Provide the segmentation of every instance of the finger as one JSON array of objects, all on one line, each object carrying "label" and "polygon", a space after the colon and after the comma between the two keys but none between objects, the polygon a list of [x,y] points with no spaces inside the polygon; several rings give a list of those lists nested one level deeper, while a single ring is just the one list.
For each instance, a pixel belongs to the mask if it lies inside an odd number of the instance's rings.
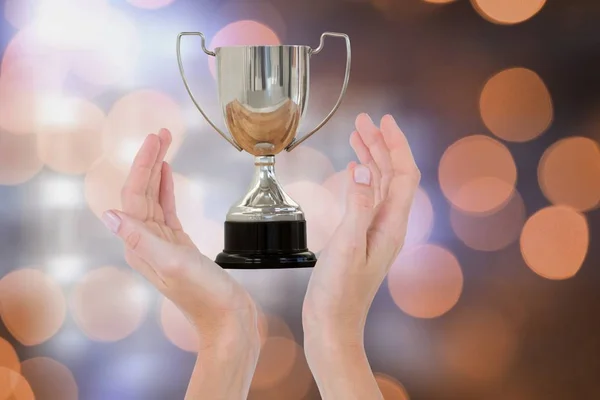
[{"label": "finger", "polygon": [[368,148],[358,132],[354,131],[350,137],[350,143],[361,164],[368,166],[372,172],[372,182],[375,192],[375,204],[379,204],[383,197],[383,194],[381,186],[381,173]]},{"label": "finger", "polygon": [[391,163],[395,174],[411,174],[418,170],[410,147],[406,137],[392,116],[388,114],[383,117],[381,121],[381,130],[386,143],[390,151]]},{"label": "finger", "polygon": [[182,230],[182,225],[177,216],[174,189],[174,181],[171,166],[165,161],[163,161],[160,190],[160,196],[159,194],[160,203],[164,216],[165,222],[167,226],[176,231]]},{"label": "finger", "polygon": [[159,193],[163,162],[166,154],[172,141],[171,133],[166,129],[164,128],[160,130],[158,135],[160,144],[160,148],[151,171],[150,181],[148,187],[147,193],[149,200],[151,203],[151,212],[149,216],[160,222],[164,222],[164,216],[162,210],[159,206]]},{"label": "finger", "polygon": [[348,174],[348,180],[346,212],[342,220],[341,226],[342,230],[355,240],[354,245],[359,246],[366,246],[366,234],[373,217],[373,212],[375,201],[375,196],[372,179],[372,172],[366,165],[358,165],[352,161],[347,168]]},{"label": "finger", "polygon": [[160,146],[158,137],[153,134],[149,134],[146,138],[142,146],[138,152],[134,160],[128,176],[124,185],[121,191],[121,196],[123,211],[140,220],[144,220],[148,217],[148,212],[146,196],[147,189],[150,181],[151,171],[159,151]]},{"label": "finger", "polygon": [[379,128],[375,125],[370,117],[366,113],[362,113],[357,116],[355,123],[356,128],[363,142],[368,149],[381,175],[381,190],[383,197],[387,196],[390,181],[393,174],[393,169],[390,155],[390,151]]}]

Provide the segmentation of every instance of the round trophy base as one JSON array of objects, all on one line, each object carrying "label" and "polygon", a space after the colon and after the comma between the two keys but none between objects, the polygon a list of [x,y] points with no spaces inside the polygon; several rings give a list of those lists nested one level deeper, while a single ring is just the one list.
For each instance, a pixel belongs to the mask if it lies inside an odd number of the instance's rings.
[{"label": "round trophy base", "polygon": [[215,262],[225,269],[270,269],[293,268],[312,268],[316,263],[317,259],[314,253],[309,251],[306,244],[306,221],[259,221],[239,222],[225,221],[225,242],[224,251],[217,255]]}]

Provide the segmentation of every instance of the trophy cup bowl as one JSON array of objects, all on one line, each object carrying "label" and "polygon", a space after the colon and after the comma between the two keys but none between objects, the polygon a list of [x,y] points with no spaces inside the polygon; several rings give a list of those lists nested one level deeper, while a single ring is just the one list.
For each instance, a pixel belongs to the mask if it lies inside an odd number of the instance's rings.
[{"label": "trophy cup bowl", "polygon": [[[326,32],[321,35],[319,46],[315,49],[308,46],[285,45],[279,46],[238,46],[218,47],[213,51],[207,50],[204,35],[199,32],[181,32],[177,39],[177,53],[179,68],[185,87],[193,102],[207,122],[226,140],[239,151],[243,150],[254,156],[255,173],[247,193],[230,208],[226,216],[224,249],[214,261],[224,269],[258,269],[314,267],[317,258],[307,247],[306,222],[302,208],[287,195],[277,180],[275,173],[275,155],[283,151],[290,151],[311,136],[327,123],[340,106],[348,85],[350,69],[351,53],[349,37],[343,33]],[[310,57],[320,52],[327,36],[345,39],[347,54],[345,75],[340,95],[332,110],[315,128],[300,137],[297,133],[308,102]],[[182,37],[187,35],[200,36],[203,51],[209,56],[215,57],[219,100],[221,104],[225,123],[229,131],[229,135],[219,129],[205,113],[193,94],[186,79],[180,50]]]}]

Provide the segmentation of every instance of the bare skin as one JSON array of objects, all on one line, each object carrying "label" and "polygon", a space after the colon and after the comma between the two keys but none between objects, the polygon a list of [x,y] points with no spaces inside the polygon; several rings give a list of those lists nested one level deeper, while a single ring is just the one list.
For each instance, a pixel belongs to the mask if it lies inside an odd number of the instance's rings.
[{"label": "bare skin", "polygon": [[[385,116],[377,128],[365,113],[356,118],[357,131],[352,134],[350,142],[361,164],[352,163],[347,167],[348,183],[346,214],[330,242],[323,252],[312,274],[303,307],[304,344],[308,362],[324,399],[382,399],[364,350],[363,339],[364,323],[374,296],[403,244],[410,208],[420,177],[406,139],[391,116]],[[260,350],[256,305],[246,290],[210,259],[201,254],[183,230],[176,212],[171,167],[163,160],[171,141],[171,134],[164,129],[157,135],[149,135],[137,155],[122,193],[123,210],[109,210],[103,216],[103,222],[124,242],[126,260],[184,313],[197,330],[201,346],[185,399],[246,399]]]}]

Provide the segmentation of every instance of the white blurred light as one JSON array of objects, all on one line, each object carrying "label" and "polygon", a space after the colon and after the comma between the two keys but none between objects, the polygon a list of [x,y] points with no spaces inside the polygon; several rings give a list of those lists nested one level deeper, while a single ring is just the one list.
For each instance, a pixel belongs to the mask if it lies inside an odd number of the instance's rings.
[{"label": "white blurred light", "polygon": [[51,258],[46,264],[46,270],[47,274],[60,284],[69,284],[74,282],[82,276],[84,272],[84,260],[79,256],[72,254],[68,255],[62,255]]},{"label": "white blurred light", "polygon": [[55,96],[50,96],[43,99],[40,103],[37,118],[40,125],[44,126],[53,125],[53,126],[60,125],[60,126],[73,125],[77,122],[77,103],[71,99]]},{"label": "white blurred light", "polygon": [[150,302],[151,293],[147,286],[140,282],[130,288],[129,289],[129,295],[132,302],[133,303],[144,306]]},{"label": "white blurred light", "polygon": [[42,183],[41,194],[41,201],[44,207],[53,208],[61,208],[65,209],[79,207],[84,204],[83,186],[76,180],[64,177],[52,177],[54,178],[47,179]]},{"label": "white blurred light", "polygon": [[136,155],[140,149],[146,137],[139,137],[134,137],[123,139],[121,143],[119,143],[116,153],[117,162],[129,166],[131,166]]}]

